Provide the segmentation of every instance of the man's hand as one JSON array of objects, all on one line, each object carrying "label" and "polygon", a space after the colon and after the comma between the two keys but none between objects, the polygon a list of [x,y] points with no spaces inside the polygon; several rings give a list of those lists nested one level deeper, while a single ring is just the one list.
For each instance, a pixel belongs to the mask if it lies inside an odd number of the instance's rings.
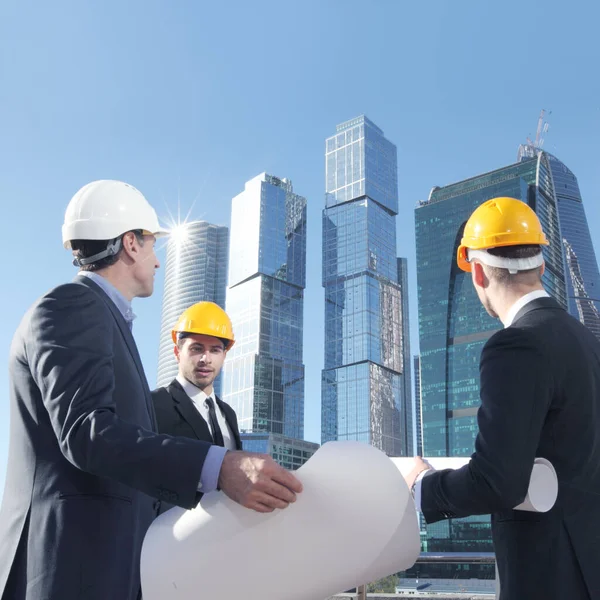
[{"label": "man's hand", "polygon": [[405,480],[410,490],[411,490],[419,474],[424,471],[432,469],[431,465],[426,461],[420,457],[414,457],[414,465],[410,472],[405,476]]},{"label": "man's hand", "polygon": [[222,464],[218,482],[219,488],[230,498],[244,507],[263,513],[268,513],[277,508],[281,509],[285,508],[296,500],[296,495],[302,491],[302,484],[288,471],[281,467],[268,455],[239,451],[228,451],[225,456]]}]

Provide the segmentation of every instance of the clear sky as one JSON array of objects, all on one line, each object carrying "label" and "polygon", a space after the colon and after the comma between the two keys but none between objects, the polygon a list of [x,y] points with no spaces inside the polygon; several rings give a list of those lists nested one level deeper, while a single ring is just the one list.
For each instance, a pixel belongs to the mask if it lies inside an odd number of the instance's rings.
[{"label": "clear sky", "polygon": [[[264,171],[293,180],[294,190],[308,199],[308,273],[305,299],[306,439],[320,442],[320,372],[323,361],[323,292],[320,279],[321,213],[324,203],[324,139],[334,133],[336,124],[365,113],[398,146],[399,176],[398,254],[409,258],[411,290],[411,336],[416,353],[418,340],[414,240],[414,207],[431,189],[515,162],[518,144],[534,134],[540,109],[552,110],[545,148],[563,160],[578,176],[594,243],[599,244],[600,49],[597,30],[599,10],[592,2],[440,0],[337,0],[202,2],[187,0],[106,0],[102,2],[3,0],[0,4],[0,195],[4,239],[0,331],[0,488],[4,479],[9,427],[7,362],[11,338],[25,310],[40,294],[76,275],[68,252],[61,246],[61,227],[65,206],[78,188],[96,178],[124,179],[140,189],[164,218],[170,212],[229,225],[231,198],[242,190],[245,181]],[[135,334],[151,387],[156,377],[162,284],[161,272],[153,298],[135,300]]]}]

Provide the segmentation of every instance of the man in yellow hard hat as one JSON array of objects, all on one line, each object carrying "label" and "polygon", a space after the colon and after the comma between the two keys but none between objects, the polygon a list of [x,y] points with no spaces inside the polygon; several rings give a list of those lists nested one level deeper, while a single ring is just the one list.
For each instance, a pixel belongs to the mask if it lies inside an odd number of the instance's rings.
[{"label": "man in yellow hard hat", "polygon": [[242,448],[236,416],[232,408],[215,396],[213,385],[221,370],[228,350],[234,345],[235,340],[231,322],[226,312],[215,303],[204,301],[193,305],[184,311],[172,331],[175,355],[179,365],[178,374],[168,386],[159,388],[152,392],[159,432],[207,441],[225,449],[238,450]]},{"label": "man in yellow hard hat", "polygon": [[[240,451],[242,447],[235,413],[231,407],[214,395],[213,383],[221,370],[227,352],[235,342],[231,322],[227,314],[217,305],[211,302],[201,302],[193,305],[183,312],[172,331],[175,354],[179,364],[179,373],[167,388],[157,388],[152,394],[160,433],[195,439],[212,444],[205,465],[205,478],[213,482],[207,492],[218,486],[229,496],[246,507],[261,512],[271,512],[274,507],[282,507],[295,498],[294,486],[299,483],[268,455]],[[254,487],[251,493],[242,495],[240,491],[246,478],[253,481]]]},{"label": "man in yellow hard hat", "polygon": [[[477,295],[489,314],[501,320],[504,328],[488,339],[480,358],[480,388],[481,404],[478,414],[479,430],[470,464],[456,470],[433,471],[425,461],[416,457],[414,468],[406,479],[414,494],[415,501],[428,523],[479,514],[492,514],[492,529],[502,600],[591,600],[600,597],[600,570],[598,566],[600,534],[600,341],[544,291],[541,278],[544,270],[542,247],[548,244],[536,214],[527,204],[512,198],[494,198],[476,209],[466,224],[457,256],[458,267],[470,273]],[[535,456],[548,459],[556,470],[560,487],[555,505],[547,514],[512,510],[525,499]]]}]

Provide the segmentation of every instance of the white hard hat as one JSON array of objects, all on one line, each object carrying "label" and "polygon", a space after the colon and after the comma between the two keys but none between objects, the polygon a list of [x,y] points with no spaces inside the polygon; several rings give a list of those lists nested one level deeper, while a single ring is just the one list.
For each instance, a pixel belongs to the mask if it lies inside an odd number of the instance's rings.
[{"label": "white hard hat", "polygon": [[156,212],[141,193],[134,187],[124,182],[112,180],[98,180],[85,185],[74,195],[66,209],[62,233],[63,244],[65,248],[71,248],[71,240],[112,240],[129,231],[142,230],[157,237],[167,235],[168,231],[160,227]]}]

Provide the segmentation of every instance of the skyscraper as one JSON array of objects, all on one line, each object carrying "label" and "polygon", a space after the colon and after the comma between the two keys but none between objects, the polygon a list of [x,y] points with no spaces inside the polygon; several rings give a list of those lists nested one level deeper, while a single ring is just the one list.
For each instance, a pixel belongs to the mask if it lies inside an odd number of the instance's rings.
[{"label": "skyscraper", "polygon": [[416,430],[416,456],[423,456],[422,418],[421,403],[420,363],[420,356],[416,355],[413,359],[414,363],[415,393],[414,399]]},{"label": "skyscraper", "polygon": [[405,364],[403,336],[402,292],[398,279],[395,217],[398,211],[397,168],[396,148],[376,125],[363,115],[337,126],[336,134],[326,140],[326,200],[323,215],[323,285],[325,289],[325,361],[322,377],[322,443],[332,440],[356,440],[369,443],[391,455],[403,455],[406,449],[403,407]]},{"label": "skyscraper", "polygon": [[229,278],[226,307],[233,324],[236,340],[224,366],[223,397],[236,411],[241,433],[271,433],[302,440],[303,436],[304,406],[303,325],[303,300],[306,265],[306,199],[293,192],[291,181],[263,173],[246,183],[244,191],[233,199],[232,206]]},{"label": "skyscraper", "polygon": [[[229,232],[227,227],[214,225],[204,221],[195,221],[180,225],[170,237],[167,246],[158,365],[157,386],[167,386],[177,374],[178,367],[173,351],[171,331],[180,315],[186,308],[199,301],[213,301],[224,309],[227,279]],[[216,394],[220,395],[220,376],[214,383]]]},{"label": "skyscraper", "polygon": [[566,288],[569,313],[585,325],[600,339],[600,274],[578,183],[576,176],[564,163],[554,156],[542,150],[532,143],[519,146],[518,157],[519,161],[537,157],[542,154],[546,157],[556,196],[566,273]]},{"label": "skyscraper", "polygon": [[412,357],[410,343],[408,273],[408,263],[406,258],[398,258],[398,272],[397,279],[400,286],[401,298],[402,355],[403,366],[401,379],[403,386],[401,398],[402,405],[401,412],[401,434],[403,441],[403,455],[412,457],[415,453],[415,433],[413,393],[411,378],[411,361]]},{"label": "skyscraper", "polygon": [[[470,274],[462,272],[456,265],[456,254],[465,224],[472,211],[484,201],[497,196],[511,196],[527,202],[537,213],[551,245],[543,248],[546,265],[543,280],[546,289],[563,306],[567,306],[564,266],[556,195],[548,155],[542,153],[519,163],[454,184],[432,189],[428,200],[415,209],[420,345],[420,376],[424,455],[429,456],[468,456],[472,453],[477,429],[476,414],[480,404],[479,389],[479,361],[482,348],[488,338],[501,327],[500,322],[490,317],[480,303],[472,285]],[[427,527],[427,551],[491,551],[491,540],[488,517],[471,517],[467,519],[448,520]],[[461,570],[463,576],[467,577],[485,573],[489,567],[473,567]]]}]

